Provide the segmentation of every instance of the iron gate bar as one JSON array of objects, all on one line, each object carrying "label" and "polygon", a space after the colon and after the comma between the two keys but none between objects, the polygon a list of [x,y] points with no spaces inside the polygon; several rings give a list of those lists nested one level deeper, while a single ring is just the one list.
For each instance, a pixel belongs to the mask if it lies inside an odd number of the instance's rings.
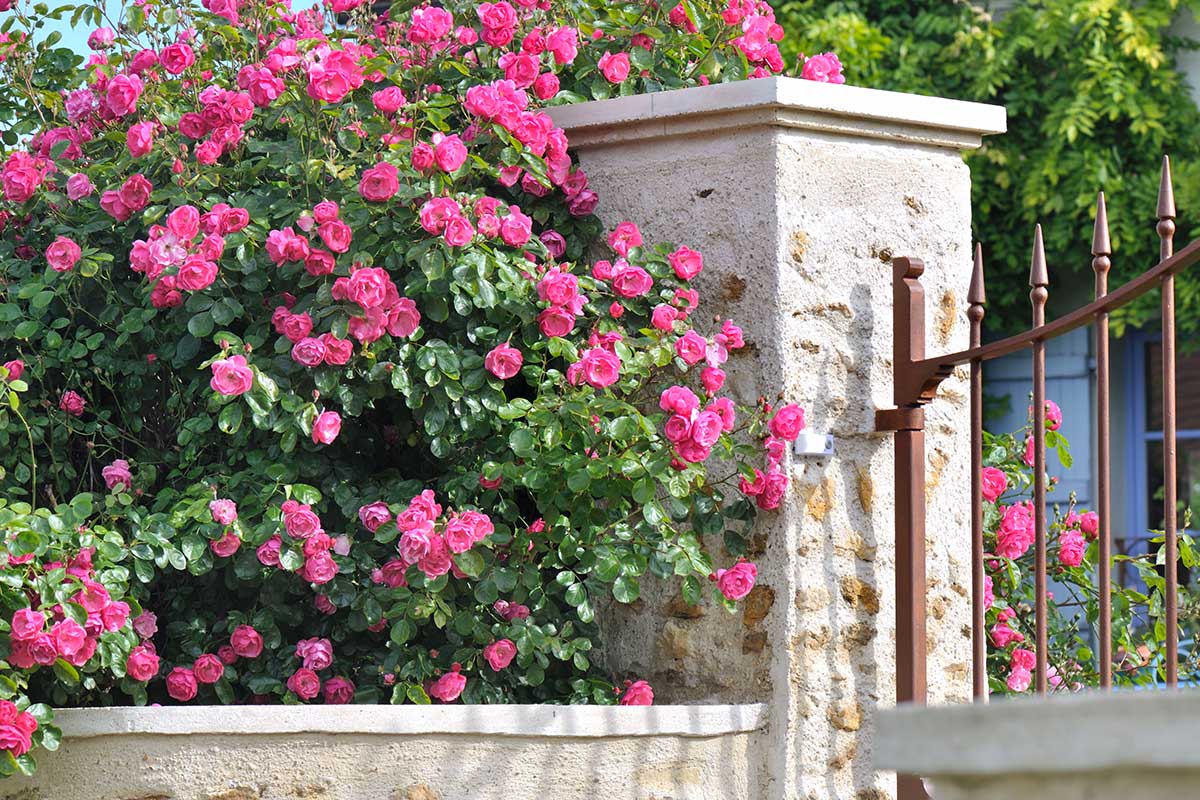
[{"label": "iron gate bar", "polygon": [[[1098,544],[1099,639],[1103,642],[1111,642],[1111,538],[1110,429],[1109,316],[1106,311],[1096,316],[1097,410],[1097,455],[1098,459],[1097,482],[1097,513],[1099,517]],[[1104,193],[1100,191],[1097,201],[1092,248],[1092,267],[1095,274],[1095,296],[1098,301],[1107,295],[1108,273],[1111,267],[1111,247]],[[1100,647],[1100,683],[1102,689],[1112,688],[1112,647]]]},{"label": "iron gate bar", "polygon": [[[1046,377],[1045,338],[1039,338],[1032,343],[1033,373],[1034,508],[1035,528],[1035,587],[1036,691],[1044,696],[1048,688],[1048,622],[1046,480],[1046,449],[1045,444],[1046,422]],[[1049,280],[1045,257],[1042,230],[1040,224],[1036,226],[1030,271],[1032,318],[1032,328],[1036,330],[1044,325]]]},{"label": "iron gate bar", "polygon": [[[1176,687],[1178,679],[1178,597],[1177,534],[1176,409],[1175,310],[1174,273],[1163,274],[1161,286],[1163,414],[1164,522],[1165,551],[1166,681],[1168,687]],[[1173,252],[1174,218],[1176,214],[1168,158],[1164,156],[1158,200],[1157,215],[1159,220],[1156,229],[1160,239],[1160,262],[1170,258]]]}]

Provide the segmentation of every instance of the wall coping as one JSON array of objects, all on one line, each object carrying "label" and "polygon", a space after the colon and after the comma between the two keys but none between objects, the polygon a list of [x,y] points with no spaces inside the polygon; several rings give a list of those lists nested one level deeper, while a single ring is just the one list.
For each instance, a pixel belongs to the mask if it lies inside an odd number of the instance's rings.
[{"label": "wall coping", "polygon": [[121,707],[90,709],[60,709],[55,712],[55,721],[68,739],[132,735],[250,735],[279,734],[466,735],[555,738],[667,737],[704,738],[757,731],[767,725],[767,707],[763,704],[630,707],[608,706],[501,705],[393,706],[382,705]]},{"label": "wall coping", "polygon": [[1200,691],[1146,691],[1083,694],[1051,698],[1007,699],[991,703],[930,708],[900,707],[880,712],[875,756],[877,767],[933,777],[1066,773],[1133,768],[1200,768],[1200,752],[1195,743],[1196,720],[1200,715]]},{"label": "wall coping", "polygon": [[983,136],[1007,131],[1006,108],[999,106],[782,77],[772,77],[553,107],[549,112],[555,123],[567,132],[573,148],[621,144],[644,139],[715,132],[744,127],[776,126],[806,129],[856,138],[891,140],[962,150],[980,146]]}]

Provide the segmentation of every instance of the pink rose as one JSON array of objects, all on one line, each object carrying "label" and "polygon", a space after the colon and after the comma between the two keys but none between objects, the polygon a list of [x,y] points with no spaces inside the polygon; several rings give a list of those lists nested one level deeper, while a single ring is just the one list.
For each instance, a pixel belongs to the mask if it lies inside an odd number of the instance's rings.
[{"label": "pink rose", "polygon": [[126,144],[130,157],[137,158],[147,155],[151,152],[153,145],[155,126],[154,122],[144,122],[135,124],[128,129],[126,137]]},{"label": "pink rose", "polygon": [[325,704],[348,704],[352,702],[355,694],[355,686],[349,679],[339,676],[335,676],[327,681],[322,689]]},{"label": "pink rose", "polygon": [[498,672],[508,667],[515,657],[517,650],[515,645],[510,639],[502,639],[485,646],[482,655],[493,671]]},{"label": "pink rose", "polygon": [[450,548],[444,537],[438,534],[433,534],[429,539],[429,550],[417,563],[418,568],[430,579],[434,579],[449,572],[453,562]]},{"label": "pink rose", "polygon": [[1005,473],[1000,469],[993,467],[984,467],[981,474],[982,484],[982,495],[984,500],[988,502],[995,502],[1007,490],[1007,478]]},{"label": "pink rose", "polygon": [[262,652],[264,643],[261,635],[250,625],[243,624],[236,627],[231,635],[230,644],[235,654],[240,657],[253,659],[258,657]]},{"label": "pink rose", "polygon": [[701,372],[701,382],[707,393],[711,396],[721,389],[725,382],[726,376],[725,372],[719,368],[711,367],[705,367]]},{"label": "pink rose", "polygon": [[251,389],[254,381],[254,376],[244,357],[240,355],[234,355],[228,358],[216,361],[211,364],[212,376],[209,386],[215,391],[226,396],[234,396],[243,394]]},{"label": "pink rose", "polygon": [[181,702],[186,702],[195,698],[198,690],[198,683],[192,670],[182,667],[176,667],[167,675],[166,682],[168,694],[172,699]]},{"label": "pink rose", "polygon": [[723,430],[723,424],[720,416],[713,411],[705,410],[698,415],[691,425],[690,439],[703,448],[711,448],[718,440]]},{"label": "pink rose", "polygon": [[101,470],[102,476],[109,491],[122,485],[127,492],[131,488],[132,482],[132,477],[128,462],[123,459],[116,459],[112,463]]},{"label": "pink rose", "polygon": [[1004,622],[1000,622],[994,626],[990,632],[991,639],[997,648],[1004,648],[1013,643],[1024,642],[1024,637],[1021,633],[1014,631]]},{"label": "pink rose", "polygon": [[553,306],[542,311],[538,316],[539,327],[544,336],[551,337],[566,337],[574,328],[576,317],[568,308]]},{"label": "pink rose", "polygon": [[648,706],[653,704],[654,694],[651,686],[645,680],[638,680],[627,685],[620,699],[619,704],[626,706]]},{"label": "pink rose", "polygon": [[675,347],[676,354],[687,364],[693,365],[704,359],[708,344],[705,338],[690,329],[683,336],[676,340]]},{"label": "pink rose", "polygon": [[508,208],[509,213],[501,222],[500,236],[503,241],[510,246],[521,247],[528,243],[532,235],[532,219],[522,213],[517,206],[512,205]]},{"label": "pink rose", "polygon": [[397,167],[387,162],[381,162],[374,166],[364,171],[359,186],[359,191],[363,198],[371,202],[384,202],[392,198],[399,190],[399,180]]},{"label": "pink rose", "polygon": [[132,625],[134,630],[141,638],[146,639],[152,638],[157,631],[157,615],[153,612],[149,611],[145,611],[134,619]]},{"label": "pink rose", "polygon": [[7,373],[6,380],[11,381],[20,380],[24,372],[25,366],[24,361],[17,359],[2,364]]},{"label": "pink rose", "polygon": [[1080,515],[1079,522],[1082,532],[1086,535],[1089,540],[1093,540],[1099,535],[1099,520],[1098,515],[1094,512],[1088,511]]},{"label": "pink rose", "polygon": [[305,580],[316,585],[322,585],[332,580],[338,573],[339,569],[336,563],[326,550],[315,554],[306,559],[302,574]]},{"label": "pink rose", "polygon": [[1029,669],[1013,666],[1006,681],[1007,688],[1011,691],[1019,693],[1024,692],[1029,689],[1032,679],[1032,673]]},{"label": "pink rose", "polygon": [[317,671],[328,668],[333,663],[333,647],[329,639],[321,638],[310,638],[298,642],[295,651],[295,656],[300,659],[304,668]]},{"label": "pink rose", "polygon": [[466,685],[467,679],[459,671],[459,664],[454,664],[451,671],[444,674],[429,686],[428,695],[444,703],[450,703],[457,699],[462,693]]},{"label": "pink rose", "polygon": [[1032,506],[1029,500],[1003,508],[1001,522],[996,535],[995,554],[1001,557],[1015,559],[1024,554],[1034,542],[1035,534]]},{"label": "pink rose", "polygon": [[201,291],[209,287],[216,279],[218,272],[218,266],[214,261],[206,260],[199,253],[187,256],[177,275],[178,288],[189,291]]},{"label": "pink rose", "polygon": [[340,433],[342,421],[340,415],[333,411],[325,411],[318,416],[313,424],[312,437],[314,443],[327,445],[332,443]]},{"label": "pink rose", "polygon": [[73,201],[77,201],[91,195],[94,191],[94,187],[87,175],[83,173],[76,173],[67,180],[67,194],[69,199]]},{"label": "pink rose", "polygon": [[789,481],[787,475],[781,472],[770,472],[766,476],[762,492],[757,495],[756,503],[759,508],[765,510],[777,509],[786,491]]},{"label": "pink rose", "polygon": [[601,72],[610,83],[617,84],[622,83],[628,76],[630,72],[630,58],[628,53],[616,53],[607,52],[599,59],[598,66]]},{"label": "pink rose", "polygon": [[612,279],[612,290],[619,296],[626,298],[633,298],[642,296],[648,293],[653,286],[653,281],[647,270],[636,266],[628,266]]},{"label": "pink rose", "polygon": [[801,75],[802,79],[838,84],[844,83],[844,78],[842,74],[842,66],[836,54],[830,52],[809,57],[805,61]]},{"label": "pink rose", "polygon": [[46,249],[45,256],[50,267],[57,272],[65,272],[70,270],[77,264],[81,257],[81,247],[68,237],[59,236]]},{"label": "pink rose", "polygon": [[804,412],[798,405],[790,404],[778,409],[768,425],[773,436],[789,441],[794,441],[805,427]]},{"label": "pink rose", "polygon": [[83,626],[69,618],[57,622],[52,626],[50,634],[54,641],[55,647],[60,656],[69,658],[77,654],[85,645],[88,636]]},{"label": "pink rose", "polygon": [[485,357],[485,368],[494,375],[502,380],[506,380],[516,375],[519,371],[523,362],[522,353],[505,342],[492,349]]},{"label": "pink rose", "polygon": [[317,230],[318,234],[327,247],[335,253],[347,253],[352,240],[352,231],[346,223],[339,219],[333,219],[320,223]]},{"label": "pink rose", "polygon": [[440,169],[447,173],[454,172],[466,162],[468,155],[468,150],[458,135],[442,136],[438,133],[434,136],[435,152],[435,161]]},{"label": "pink rose", "polygon": [[189,45],[177,42],[164,48],[159,54],[159,61],[167,72],[173,75],[179,75],[195,63],[195,53]]},{"label": "pink rose", "polygon": [[210,541],[209,545],[212,552],[218,557],[225,558],[232,556],[240,548],[241,540],[237,534],[231,529],[226,531],[220,538]]},{"label": "pink rose", "polygon": [[396,86],[389,86],[385,88],[377,91],[372,94],[372,101],[376,109],[382,113],[389,116],[394,114],[402,107],[406,104],[407,100],[402,90]]},{"label": "pink rose", "polygon": [[158,674],[160,667],[160,659],[153,650],[145,645],[138,645],[132,649],[126,661],[125,669],[128,675],[135,680],[144,682],[152,679]]},{"label": "pink rose", "polygon": [[287,688],[302,700],[311,700],[319,695],[321,687],[321,680],[313,670],[302,667],[294,672],[287,682]]},{"label": "pink rose", "polygon": [[109,81],[105,93],[105,104],[111,113],[119,117],[130,113],[134,110],[144,88],[142,80],[138,76],[121,74]]},{"label": "pink rose", "polygon": [[1059,537],[1059,560],[1064,566],[1077,567],[1082,564],[1087,548],[1087,541],[1081,532],[1073,529],[1066,529]]},{"label": "pink rose", "polygon": [[740,560],[730,569],[718,569],[715,574],[718,589],[729,600],[736,601],[746,597],[755,585],[757,574],[756,565],[751,562]]},{"label": "pink rose", "polygon": [[662,410],[689,418],[699,408],[700,400],[688,387],[678,386],[672,386],[661,393],[659,406]]},{"label": "pink rose", "polygon": [[166,224],[171,233],[183,241],[189,241],[198,235],[200,227],[200,213],[196,207],[189,205],[184,205],[176,208],[168,214]]},{"label": "pink rose", "polygon": [[229,525],[238,519],[237,507],[234,501],[227,499],[216,499],[209,502],[209,509],[214,521],[223,525]]},{"label": "pink rose", "polygon": [[28,641],[33,639],[43,632],[46,617],[41,612],[28,608],[15,611],[11,621],[11,639],[18,641]]},{"label": "pink rose", "polygon": [[620,378],[621,360],[614,354],[605,349],[596,347],[584,351],[579,362],[584,380],[594,388],[604,388],[613,384]]},{"label": "pink rose", "polygon": [[370,504],[360,507],[358,514],[361,522],[370,532],[374,533],[384,524],[388,522],[393,518],[387,504],[381,501],[377,501]]},{"label": "pink rose", "polygon": [[682,280],[690,281],[703,270],[703,260],[701,254],[686,247],[680,247],[669,256],[669,261],[676,275]]},{"label": "pink rose", "polygon": [[416,563],[425,558],[431,548],[431,530],[427,528],[415,528],[404,531],[399,540],[398,549],[400,555],[407,563]]},{"label": "pink rose", "polygon": [[326,351],[325,344],[320,338],[306,337],[296,342],[291,351],[291,356],[293,360],[302,365],[311,368],[319,366],[325,361]]},{"label": "pink rose", "polygon": [[276,535],[270,538],[256,549],[256,556],[263,566],[278,566],[282,541],[280,536]]},{"label": "pink rose", "polygon": [[72,416],[78,417],[82,415],[85,407],[85,401],[80,395],[72,390],[68,390],[63,393],[60,399],[59,408],[64,412]]}]

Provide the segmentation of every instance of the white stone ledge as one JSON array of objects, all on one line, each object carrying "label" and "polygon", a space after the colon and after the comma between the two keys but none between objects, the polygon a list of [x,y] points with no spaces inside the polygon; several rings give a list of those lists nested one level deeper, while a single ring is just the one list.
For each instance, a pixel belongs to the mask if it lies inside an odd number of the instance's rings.
[{"label": "white stone ledge", "polygon": [[125,707],[94,709],[63,709],[56,712],[56,721],[67,740],[128,735],[256,735],[313,733],[403,736],[456,735],[504,737],[563,738],[672,737],[701,738],[753,732],[765,727],[767,716],[765,704],[626,707],[614,706],[490,705],[417,706],[410,705]]},{"label": "white stone ledge", "polygon": [[1003,700],[994,703],[930,708],[901,707],[879,715],[876,766],[933,777],[936,786],[938,776],[974,777],[1093,772],[1133,769],[1200,770],[1200,752],[1196,740],[1197,721],[1200,717],[1200,691],[1129,691],[1109,694],[1092,693],[1051,699]]},{"label": "white stone ledge", "polygon": [[773,77],[561,106],[549,110],[556,124],[567,131],[573,149],[621,144],[646,139],[727,131],[740,128],[770,126],[798,128],[858,138],[892,140],[955,149],[968,149],[980,146],[982,136],[1006,132],[1006,110],[999,106],[780,77]]}]

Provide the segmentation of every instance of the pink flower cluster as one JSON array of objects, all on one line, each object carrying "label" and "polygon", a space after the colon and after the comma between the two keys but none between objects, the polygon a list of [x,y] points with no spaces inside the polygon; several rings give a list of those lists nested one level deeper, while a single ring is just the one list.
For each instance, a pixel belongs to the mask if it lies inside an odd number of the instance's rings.
[{"label": "pink flower cluster", "polygon": [[[166,677],[166,686],[169,697],[179,702],[187,702],[196,698],[200,686],[218,683],[224,676],[226,667],[234,665],[239,658],[254,659],[263,654],[264,642],[260,633],[252,625],[242,624],[235,627],[231,634],[229,643],[220,647],[216,654],[204,653],[197,657],[190,667],[176,666]],[[133,650],[127,664],[127,672],[138,680],[148,680],[158,673],[159,661],[151,643],[147,642]]]},{"label": "pink flower cluster", "polygon": [[452,572],[458,578],[466,577],[453,562],[453,554],[464,553],[487,538],[495,529],[487,514],[472,510],[451,513],[442,520],[443,510],[430,489],[411,499],[407,508],[394,518],[385,503],[378,501],[360,508],[359,516],[365,527],[374,532],[382,526],[393,522],[401,533],[397,546],[399,557],[388,562],[374,572],[373,581],[395,587],[407,585],[405,571],[414,564],[430,580]]},{"label": "pink flower cluster", "polygon": [[295,670],[286,683],[288,690],[304,701],[312,700],[322,694],[325,704],[347,704],[353,701],[356,688],[353,682],[343,676],[333,676],[323,682],[318,673],[331,667],[333,660],[333,646],[328,638],[311,638],[297,642],[294,656],[301,661],[301,666]]},{"label": "pink flower cluster", "polygon": [[449,197],[435,197],[425,202],[419,212],[419,220],[422,228],[429,234],[442,236],[447,244],[453,247],[467,247],[478,234],[486,240],[498,239],[506,245],[513,247],[524,247],[532,238],[532,220],[515,204],[502,209],[501,201],[486,195],[475,200],[471,207],[474,225],[457,199]]},{"label": "pink flower cluster", "polygon": [[9,752],[15,757],[22,756],[30,750],[32,745],[32,737],[38,727],[37,721],[29,712],[19,710],[15,704],[7,700],[0,700],[0,749]]},{"label": "pink flower cluster", "polygon": [[666,389],[661,393],[659,407],[669,415],[664,425],[664,435],[673,445],[678,457],[689,463],[698,463],[707,459],[722,434],[733,430],[735,419],[735,410],[732,402],[727,398],[714,399],[702,411],[699,397],[687,387],[676,385]]},{"label": "pink flower cluster", "polygon": [[167,216],[165,225],[155,225],[150,228],[147,239],[135,241],[129,256],[131,269],[146,276],[152,285],[151,301],[155,308],[170,308],[183,304],[182,291],[201,291],[212,285],[218,274],[218,263],[224,252],[224,235],[242,230],[249,223],[249,215],[245,209],[220,204],[203,215],[194,206],[186,205],[175,208]]},{"label": "pink flower cluster", "polygon": [[215,164],[222,155],[230,153],[245,140],[244,126],[252,119],[256,103],[250,93],[231,91],[211,85],[204,88],[198,96],[201,106],[200,112],[187,112],[181,116],[178,126],[179,133],[197,142],[193,149],[194,158],[201,165]]},{"label": "pink flower cluster", "polygon": [[1023,555],[1033,543],[1035,536],[1035,529],[1033,507],[1031,501],[1023,501],[1013,505],[1001,508],[1001,521],[996,536],[995,554],[1003,558],[1016,559]]},{"label": "pink flower cluster", "polygon": [[113,601],[104,586],[95,581],[91,563],[92,551],[84,550],[68,564],[50,563],[42,565],[45,570],[66,567],[67,572],[81,580],[82,588],[71,597],[71,602],[81,607],[86,614],[83,625],[67,613],[63,606],[55,606],[47,613],[33,608],[17,609],[11,620],[12,651],[8,659],[11,665],[20,669],[51,665],[60,658],[77,667],[83,667],[95,652],[101,633],[116,631],[124,627],[129,617],[129,605],[123,601]]},{"label": "pink flower cluster", "polygon": [[353,302],[364,312],[363,316],[351,316],[348,328],[351,335],[363,344],[368,344],[381,338],[385,332],[394,337],[402,338],[411,336],[420,325],[421,315],[412,299],[400,296],[387,271],[381,268],[356,266],[349,277],[339,277],[333,284],[332,295],[335,300]]},{"label": "pink flower cluster", "polygon": [[[755,497],[758,507],[768,511],[778,507],[788,486],[788,478],[779,467],[788,442],[795,441],[805,426],[804,410],[793,403],[778,408],[768,424],[769,434],[764,441],[768,469],[766,474],[755,468],[753,481],[741,477],[740,488],[744,494]],[[764,406],[765,411],[770,412],[770,406]]]}]

